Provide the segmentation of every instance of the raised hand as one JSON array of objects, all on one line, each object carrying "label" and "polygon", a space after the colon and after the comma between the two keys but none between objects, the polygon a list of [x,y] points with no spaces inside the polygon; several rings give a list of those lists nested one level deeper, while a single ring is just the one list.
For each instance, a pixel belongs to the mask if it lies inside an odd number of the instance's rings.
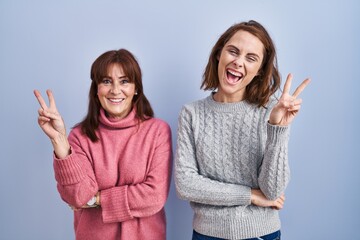
[{"label": "raised hand", "polygon": [[296,89],[292,95],[289,93],[293,76],[290,73],[287,77],[282,95],[281,96],[278,103],[274,107],[270,115],[269,123],[273,125],[278,125],[285,126],[291,124],[291,123],[299,111],[301,107],[302,99],[298,98],[299,95],[305,88],[310,82],[310,79],[305,79]]},{"label": "raised hand", "polygon": [[38,123],[41,128],[44,132],[50,139],[53,145],[55,153],[58,157],[63,158],[67,156],[70,152],[70,148],[69,144],[67,140],[65,124],[61,116],[58,111],[56,106],[54,97],[50,89],[46,91],[49,101],[49,105],[48,107],[43,98],[38,90],[34,90],[34,94],[38,101],[40,105],[40,109],[38,111],[39,116],[38,117]]},{"label": "raised hand", "polygon": [[64,122],[56,107],[55,100],[51,91],[52,90],[47,90],[46,92],[48,96],[49,102],[49,108],[46,104],[43,98],[38,90],[34,90],[34,93],[40,105],[40,109],[38,111],[39,116],[38,119],[38,123],[39,125],[45,133],[50,139],[55,139],[59,134],[66,135],[66,130]]}]

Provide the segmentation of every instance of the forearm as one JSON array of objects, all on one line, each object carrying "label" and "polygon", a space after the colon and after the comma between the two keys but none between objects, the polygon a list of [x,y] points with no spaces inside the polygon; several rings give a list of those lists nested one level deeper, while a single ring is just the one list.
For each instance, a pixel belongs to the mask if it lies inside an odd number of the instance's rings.
[{"label": "forearm", "polygon": [[268,136],[265,149],[264,157],[260,171],[258,180],[260,189],[269,200],[274,200],[278,198],[283,194],[288,183],[290,178],[290,171],[288,163],[288,149],[289,127],[283,127],[268,125],[267,128]]},{"label": "forearm", "polygon": [[151,216],[163,209],[167,199],[169,187],[160,183],[158,185],[147,182],[138,184],[113,187],[108,189],[102,190],[100,194],[100,202],[102,210],[102,214],[104,223],[123,222],[135,218],[139,218]]},{"label": "forearm", "polygon": [[224,206],[249,205],[251,196],[251,189],[246,186],[221,182],[203,176],[199,174],[197,170],[186,164],[189,164],[189,162],[180,159],[176,159],[175,172],[175,184],[177,193],[179,197],[184,200],[211,205]]},{"label": "forearm", "polygon": [[[205,204],[211,205],[222,206],[245,206],[251,204],[251,189],[248,187],[239,185],[229,184],[214,183],[210,184],[204,183],[207,181],[203,181],[198,185],[191,185],[183,184],[178,181],[176,184],[176,190],[179,197],[184,200]],[[206,190],[205,187],[211,185],[211,190]],[[183,186],[188,185],[185,187]]]},{"label": "forearm", "polygon": [[75,207],[80,207],[86,204],[89,199],[96,194],[98,190],[98,186],[92,169],[90,164],[82,161],[77,154],[73,153],[63,159],[59,159],[54,156],[54,166],[55,178],[57,182],[57,187],[62,199],[69,204]]}]

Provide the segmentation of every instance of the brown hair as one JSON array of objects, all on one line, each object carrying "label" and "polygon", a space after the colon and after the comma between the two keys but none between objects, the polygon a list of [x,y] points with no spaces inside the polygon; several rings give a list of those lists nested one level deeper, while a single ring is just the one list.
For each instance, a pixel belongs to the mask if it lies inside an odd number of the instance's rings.
[{"label": "brown hair", "polygon": [[269,99],[280,87],[280,75],[278,70],[275,46],[271,38],[265,28],[259,23],[253,20],[247,22],[243,22],[233,25],[223,33],[214,46],[210,55],[209,60],[203,75],[203,80],[201,85],[201,89],[208,90],[213,90],[217,89],[219,85],[218,72],[218,57],[226,43],[229,41],[234,34],[241,30],[249,32],[258,38],[264,44],[264,57],[259,73],[249,84],[246,88],[245,94],[245,98],[248,102],[257,104],[258,107],[265,106]]},{"label": "brown hair", "polygon": [[92,65],[91,70],[91,79],[92,81],[89,92],[89,99],[88,112],[85,118],[75,126],[81,126],[81,131],[85,134],[95,143],[98,139],[98,138],[95,132],[98,128],[101,105],[97,95],[97,89],[98,85],[108,73],[109,66],[113,64],[119,64],[127,77],[128,77],[130,82],[134,83],[137,94],[133,96],[132,102],[136,109],[136,116],[139,120],[139,123],[148,119],[154,116],[152,108],[143,91],[142,79],[142,75],[140,67],[134,55],[125,49],[118,50],[114,50],[105,52],[96,59]]}]

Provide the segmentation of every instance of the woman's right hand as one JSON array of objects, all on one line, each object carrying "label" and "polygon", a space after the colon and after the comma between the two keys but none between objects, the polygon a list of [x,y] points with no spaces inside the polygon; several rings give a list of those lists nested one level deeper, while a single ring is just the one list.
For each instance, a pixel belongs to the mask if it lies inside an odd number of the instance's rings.
[{"label": "woman's right hand", "polygon": [[262,192],[261,190],[257,189],[251,189],[251,203],[254,205],[262,207],[270,207],[275,209],[278,210],[282,209],[285,201],[285,196],[283,193],[278,199],[274,200],[268,200]]},{"label": "woman's right hand", "polygon": [[65,158],[70,152],[70,146],[67,140],[65,123],[64,122],[56,107],[55,100],[51,90],[46,91],[49,101],[49,105],[48,107],[43,98],[38,90],[34,90],[34,94],[38,101],[40,105],[40,109],[38,111],[39,116],[38,117],[38,123],[41,128],[44,132],[50,139],[53,145],[55,153],[59,158]]},{"label": "woman's right hand", "polygon": [[64,122],[56,107],[55,100],[51,91],[52,90],[47,90],[46,92],[48,96],[49,102],[49,108],[46,104],[43,98],[38,90],[34,90],[34,94],[38,101],[40,105],[40,109],[38,111],[39,116],[38,119],[38,123],[39,125],[45,133],[51,140],[57,138],[59,134],[66,135],[66,130]]}]

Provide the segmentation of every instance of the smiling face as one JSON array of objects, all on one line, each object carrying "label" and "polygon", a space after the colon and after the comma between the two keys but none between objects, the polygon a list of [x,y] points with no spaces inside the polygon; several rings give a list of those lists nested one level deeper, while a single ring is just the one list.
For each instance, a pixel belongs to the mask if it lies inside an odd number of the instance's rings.
[{"label": "smiling face", "polygon": [[98,98],[102,107],[110,117],[121,119],[126,117],[132,108],[132,101],[136,90],[135,85],[124,73],[121,65],[117,64],[111,64],[108,69],[108,74],[102,80],[98,85],[97,92]]},{"label": "smiling face", "polygon": [[264,55],[264,46],[260,40],[257,37],[246,31],[240,30],[233,35],[223,48],[218,59],[218,71],[219,85],[217,93],[214,96],[215,100],[221,102],[237,102],[244,99],[246,87],[258,73],[261,67]]}]

